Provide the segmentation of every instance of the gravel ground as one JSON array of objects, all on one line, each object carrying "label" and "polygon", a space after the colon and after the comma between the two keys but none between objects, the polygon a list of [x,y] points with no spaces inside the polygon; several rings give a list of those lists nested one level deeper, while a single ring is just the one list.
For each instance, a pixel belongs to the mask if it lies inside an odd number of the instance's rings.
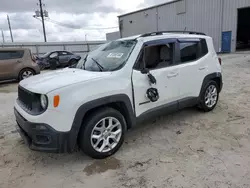
[{"label": "gravel ground", "polygon": [[237,188],[250,188],[250,128],[249,124],[250,120],[250,57],[249,53],[222,55],[223,65],[224,87],[217,107],[213,112],[205,113],[200,112],[195,109],[187,109],[177,113],[159,118],[151,122],[139,126],[128,132],[123,147],[113,156],[104,160],[94,160],[79,152],[68,154],[51,154],[32,151],[26,147],[20,137],[15,130],[15,120],[13,114],[13,104],[17,94],[17,83],[11,83],[0,84],[0,187],[36,188],[53,187],[60,188],[77,187],[101,187],[105,188],[118,187],[168,188],[172,187],[179,188]]}]

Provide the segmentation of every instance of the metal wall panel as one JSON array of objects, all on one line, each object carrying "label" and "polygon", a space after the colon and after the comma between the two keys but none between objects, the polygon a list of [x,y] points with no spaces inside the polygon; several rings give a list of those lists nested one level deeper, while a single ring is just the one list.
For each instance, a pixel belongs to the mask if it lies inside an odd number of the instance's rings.
[{"label": "metal wall panel", "polygon": [[[203,32],[212,37],[213,37],[216,51],[219,51],[221,46],[222,16],[222,0],[187,0],[177,1],[178,2],[163,5],[149,9],[145,11],[137,12],[120,17],[119,19],[123,21],[123,29],[121,32],[123,37],[134,35],[136,34],[150,32],[164,30],[184,30],[186,27],[186,30],[191,30]],[[181,9],[184,9],[183,6],[185,7],[185,13],[180,14],[178,6],[182,5]],[[145,12],[149,14],[148,17],[145,17]],[[132,20],[132,24],[128,22]]]},{"label": "metal wall panel", "polygon": [[176,6],[178,2],[176,3],[166,5],[158,8],[158,20],[159,30],[183,30],[187,30],[203,32],[212,37],[213,37],[215,49],[218,51],[220,50],[221,37],[220,33],[221,29],[221,0],[186,0],[186,13],[182,14],[178,14],[176,10]]},{"label": "metal wall panel", "polygon": [[78,45],[69,45],[71,46],[67,45],[65,47],[66,52],[67,51],[76,52],[83,51],[87,51],[87,45],[83,44],[82,45],[76,44]]},{"label": "metal wall panel", "polygon": [[135,12],[137,13],[127,15],[119,18],[121,19],[119,20],[123,20],[123,29],[121,32],[121,36],[124,37],[135,35],[143,33],[152,32],[157,30],[157,23],[156,8],[152,8],[152,9],[145,10],[140,12]]},{"label": "metal wall panel", "polygon": [[[232,36],[231,51],[235,52],[236,48],[237,33],[237,29],[238,13],[237,12],[239,8],[250,7],[250,0],[224,0],[224,4],[223,21],[223,31],[232,31]],[[250,18],[246,18],[246,19],[250,19]]]},{"label": "metal wall panel", "polygon": [[186,0],[182,0],[180,1],[179,1],[175,3],[176,9],[176,13],[178,14],[182,14],[186,12]]}]

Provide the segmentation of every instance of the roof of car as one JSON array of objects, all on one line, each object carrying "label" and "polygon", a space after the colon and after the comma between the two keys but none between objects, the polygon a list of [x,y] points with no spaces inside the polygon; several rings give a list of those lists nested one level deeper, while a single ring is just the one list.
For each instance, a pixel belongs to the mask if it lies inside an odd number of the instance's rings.
[{"label": "roof of car", "polygon": [[123,38],[117,40],[129,40],[142,39],[142,37],[144,41],[149,41],[158,39],[173,38],[210,38],[209,36],[197,34],[191,34],[175,33],[163,33],[165,34],[157,35],[145,36],[141,35],[137,35]]}]

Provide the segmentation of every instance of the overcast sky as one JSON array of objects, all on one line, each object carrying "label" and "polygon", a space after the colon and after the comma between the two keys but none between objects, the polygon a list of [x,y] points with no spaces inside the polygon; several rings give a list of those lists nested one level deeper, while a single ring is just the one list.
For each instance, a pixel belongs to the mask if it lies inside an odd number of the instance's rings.
[{"label": "overcast sky", "polygon": [[[118,20],[117,16],[126,13],[157,4],[165,2],[170,0],[70,0],[42,0],[45,5],[45,9],[49,12],[49,19],[58,22],[63,23],[72,28],[63,27],[59,25],[52,23],[48,20],[44,23],[46,24],[47,40],[50,41],[78,41],[85,40],[85,34],[88,40],[101,40],[105,39],[105,33],[119,30],[117,28],[106,30],[90,30],[88,29],[103,27],[101,28],[114,27],[118,27]],[[27,41],[43,41],[42,26],[41,21],[34,18],[33,17],[35,10],[39,10],[37,4],[38,0],[0,0],[0,27],[4,32],[5,38],[5,42],[11,42],[6,15],[9,15],[12,27],[14,41],[18,42]],[[0,35],[0,42],[2,42],[1,33]]]}]

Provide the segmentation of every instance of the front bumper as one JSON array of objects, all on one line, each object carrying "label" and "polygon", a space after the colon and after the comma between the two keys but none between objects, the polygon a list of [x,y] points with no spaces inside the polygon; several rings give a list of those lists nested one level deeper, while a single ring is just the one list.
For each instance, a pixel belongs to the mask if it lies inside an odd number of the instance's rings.
[{"label": "front bumper", "polygon": [[59,132],[55,130],[47,124],[35,123],[30,122],[23,117],[22,116],[16,109],[14,109],[14,113],[16,118],[17,124],[16,126],[17,130],[26,143],[30,148],[30,149],[35,150],[49,152],[61,153],[64,152],[72,152],[74,148],[72,144],[72,139],[69,139],[72,137],[70,132]]}]

